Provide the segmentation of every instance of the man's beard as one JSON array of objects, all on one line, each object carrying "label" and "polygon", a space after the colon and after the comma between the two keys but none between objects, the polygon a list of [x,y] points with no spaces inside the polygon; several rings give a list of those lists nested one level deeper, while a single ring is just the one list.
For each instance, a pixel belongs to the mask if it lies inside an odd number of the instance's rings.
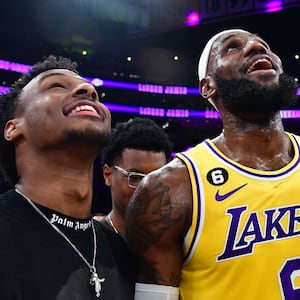
[{"label": "man's beard", "polygon": [[260,84],[246,79],[239,79],[225,80],[216,75],[215,78],[218,88],[218,92],[224,106],[228,111],[236,113],[257,114],[278,112],[279,110],[287,108],[296,102],[297,98],[296,94],[297,88],[296,82],[292,77],[282,73],[279,78],[279,85],[265,86]]},{"label": "man's beard", "polygon": [[75,130],[66,130],[65,133],[66,138],[67,137],[68,141],[75,143],[79,143],[89,145],[93,145],[99,148],[99,149],[103,149],[108,143],[110,139],[110,132],[104,132],[103,130],[100,134],[98,130],[92,130],[88,128],[87,129],[83,131]]}]

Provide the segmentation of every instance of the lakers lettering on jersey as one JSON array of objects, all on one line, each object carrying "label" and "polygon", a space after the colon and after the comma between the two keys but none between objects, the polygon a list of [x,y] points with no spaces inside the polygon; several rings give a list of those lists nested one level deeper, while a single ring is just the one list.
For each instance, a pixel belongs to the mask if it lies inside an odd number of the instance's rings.
[{"label": "lakers lettering on jersey", "polygon": [[193,197],[193,214],[192,223],[184,244],[184,261],[180,291],[182,300],[194,300],[198,299],[213,300],[252,300],[256,299],[271,300],[286,299],[284,300],[300,299],[300,174],[299,137],[287,133],[292,141],[295,153],[292,161],[284,168],[274,171],[264,171],[252,169],[235,162],[222,154],[211,141],[207,140],[186,152],[176,154],[187,166],[191,180]]}]

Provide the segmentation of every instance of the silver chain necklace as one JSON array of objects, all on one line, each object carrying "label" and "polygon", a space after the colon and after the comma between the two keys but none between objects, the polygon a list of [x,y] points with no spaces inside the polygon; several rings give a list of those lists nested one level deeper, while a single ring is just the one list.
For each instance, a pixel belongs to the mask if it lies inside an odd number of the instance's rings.
[{"label": "silver chain necklace", "polygon": [[15,191],[24,197],[27,201],[41,217],[45,219],[49,225],[61,235],[70,245],[81,258],[88,267],[91,274],[90,280],[89,283],[90,285],[94,286],[95,291],[97,299],[99,296],[100,298],[101,288],[102,288],[101,283],[105,281],[105,278],[99,278],[95,265],[97,252],[97,243],[95,230],[94,226],[93,219],[91,219],[92,228],[93,232],[93,236],[94,248],[93,259],[92,266],[78,249],[70,240],[59,228],[49,221],[49,220],[37,206],[33,203],[31,199],[30,199],[16,188],[15,187]]},{"label": "silver chain necklace", "polygon": [[115,226],[111,218],[110,214],[109,213],[107,217],[109,222],[111,226],[118,235],[119,232]]}]

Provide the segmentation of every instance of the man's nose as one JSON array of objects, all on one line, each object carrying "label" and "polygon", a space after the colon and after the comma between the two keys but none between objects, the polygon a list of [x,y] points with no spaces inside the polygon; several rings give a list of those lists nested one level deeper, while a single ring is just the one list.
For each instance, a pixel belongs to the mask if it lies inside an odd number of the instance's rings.
[{"label": "man's nose", "polygon": [[86,95],[87,97],[88,98],[94,101],[98,100],[98,93],[97,93],[95,88],[92,84],[88,83],[81,83],[77,85],[73,92],[74,97],[75,96],[82,95]]},{"label": "man's nose", "polygon": [[253,53],[263,53],[263,54],[267,53],[268,49],[263,43],[257,40],[254,39],[250,39],[246,44],[244,48],[246,53],[248,54]]}]

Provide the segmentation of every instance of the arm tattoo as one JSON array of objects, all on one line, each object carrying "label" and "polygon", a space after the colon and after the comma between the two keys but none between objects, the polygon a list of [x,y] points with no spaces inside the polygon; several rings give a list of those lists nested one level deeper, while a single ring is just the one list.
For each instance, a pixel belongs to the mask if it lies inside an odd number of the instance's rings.
[{"label": "arm tattoo", "polygon": [[[130,203],[131,207],[131,212],[127,221],[135,225],[130,225],[130,235],[132,235],[131,244],[136,254],[141,254],[146,251],[147,251],[150,246],[156,243],[160,240],[164,233],[171,229],[173,225],[183,219],[183,215],[180,210],[176,211],[174,204],[171,200],[169,192],[170,189],[168,185],[164,184],[157,178],[155,178],[155,183],[148,187],[139,188],[133,197],[133,201]],[[137,235],[139,237],[137,243],[135,243]]]},{"label": "arm tattoo", "polygon": [[[187,218],[189,218],[190,210],[189,202],[190,196],[187,173],[175,164],[175,169],[171,167],[164,168],[158,173],[150,175],[145,182],[138,187],[129,203],[126,216],[126,236],[129,247],[136,258],[137,268],[137,280],[144,282],[167,285],[178,286],[180,279],[180,270],[182,262],[182,247],[183,237],[186,231]],[[172,257],[172,263],[168,262],[170,252]]]}]

